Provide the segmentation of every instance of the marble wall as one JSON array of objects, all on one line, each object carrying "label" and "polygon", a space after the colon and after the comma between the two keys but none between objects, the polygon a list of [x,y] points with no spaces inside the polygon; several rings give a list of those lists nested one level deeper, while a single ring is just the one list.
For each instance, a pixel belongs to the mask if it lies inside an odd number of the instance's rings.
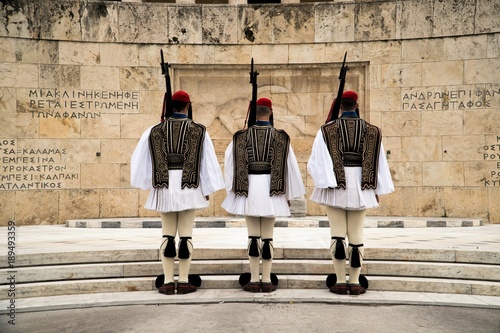
[{"label": "marble wall", "polygon": [[[274,102],[275,124],[289,132],[310,196],[314,183],[305,170],[314,136],[325,118],[338,85],[338,69],[346,51],[349,65],[347,88],[360,92],[361,112],[364,118],[383,129],[385,149],[397,191],[381,198],[381,207],[370,211],[369,215],[473,217],[500,224],[500,29],[500,2],[489,0],[461,0],[349,1],[271,5],[210,5],[99,1],[50,1],[4,0],[0,6],[0,226],[13,218],[20,224],[54,224],[77,218],[157,216],[142,208],[148,192],[131,188],[129,183],[130,157],[141,134],[148,127],[158,122],[165,84],[159,66],[161,48],[171,66],[173,89],[186,89],[192,96],[195,120],[206,125],[215,145],[220,163],[233,131],[242,128],[251,91],[248,76],[250,59],[254,58],[259,75],[259,96],[269,96]],[[219,207],[226,194],[222,190],[214,195],[209,208],[199,212],[199,216],[215,216],[227,214]],[[312,215],[325,215],[324,208],[304,199],[296,203],[297,210]]]}]

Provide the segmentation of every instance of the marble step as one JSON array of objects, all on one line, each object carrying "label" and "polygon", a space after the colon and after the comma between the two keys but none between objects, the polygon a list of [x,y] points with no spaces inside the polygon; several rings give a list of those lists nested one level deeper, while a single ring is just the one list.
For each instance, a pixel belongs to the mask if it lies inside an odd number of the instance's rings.
[{"label": "marble step", "polygon": [[[482,219],[462,218],[426,217],[399,217],[377,216],[366,216],[364,226],[366,228],[417,228],[472,227],[483,226]],[[161,228],[161,219],[154,217],[140,217],[138,218],[117,218],[87,219],[67,220],[65,225],[69,228]],[[303,217],[289,217],[277,218],[275,222],[275,227],[280,228],[312,228],[316,227],[325,228],[329,227],[328,217],[324,216],[307,216]],[[194,223],[194,228],[246,228],[245,219],[242,217],[222,216],[220,217],[196,217]]]},{"label": "marble step", "polygon": [[[114,263],[100,263],[27,267],[21,267],[16,270],[16,283],[23,283],[64,280],[74,280],[104,278],[119,278],[149,276],[162,274],[161,262],[156,261],[152,262]],[[362,274],[369,276],[391,276],[410,277],[447,278],[474,280],[498,281],[500,277],[500,265],[469,264],[459,263],[411,262],[389,261],[379,261],[365,260],[362,269]],[[331,260],[292,260],[274,259],[273,264],[273,271],[277,274],[290,274],[327,275],[331,273],[333,268]],[[204,275],[214,275],[239,274],[248,271],[248,260],[192,260],[190,273]],[[0,272],[0,285],[8,284],[9,270],[3,269]]]},{"label": "marble step", "polygon": [[[133,249],[128,250],[87,251],[75,252],[56,252],[17,254],[16,259],[16,267],[36,266],[66,264],[97,263],[130,262],[159,261],[160,257],[159,251],[155,249]],[[465,249],[442,249],[438,250],[430,249],[372,248],[366,247],[364,257],[371,260],[411,261],[491,264],[500,265],[500,251],[485,251]],[[275,259],[331,259],[331,254],[328,249],[304,248],[284,248],[276,247],[274,253]],[[224,260],[236,259],[247,260],[246,249],[238,248],[219,249],[215,248],[196,248],[193,254],[193,260],[213,260],[217,259]],[[0,269],[8,267],[8,257],[0,254]]]},{"label": "marble step", "polygon": [[[154,284],[155,276],[147,277],[100,279],[79,280],[29,283],[16,285],[16,298],[25,298],[49,296],[122,292],[143,291],[156,291]],[[369,290],[380,291],[431,292],[436,293],[461,294],[491,296],[500,296],[500,282],[447,279],[404,277],[368,276],[369,282]],[[292,275],[278,274],[279,282],[278,289],[323,289],[327,291],[325,281],[326,275]],[[201,289],[239,289],[238,275],[203,275]],[[1,294],[6,294],[3,290]]]}]

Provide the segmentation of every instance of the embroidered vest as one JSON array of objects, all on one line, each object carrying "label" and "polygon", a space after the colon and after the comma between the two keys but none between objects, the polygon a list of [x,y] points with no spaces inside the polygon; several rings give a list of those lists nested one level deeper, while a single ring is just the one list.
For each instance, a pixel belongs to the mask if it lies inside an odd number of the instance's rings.
[{"label": "embroidered vest", "polygon": [[290,140],[288,135],[285,131],[276,129],[271,126],[253,126],[248,129],[239,131],[234,134],[233,139],[234,172],[233,185],[233,189],[236,194],[248,196],[248,174],[271,174],[270,191],[270,195],[275,195],[285,194],[286,190],[286,173],[288,150]]},{"label": "embroidered vest", "polygon": [[362,166],[362,176],[361,183],[362,189],[375,189],[377,185],[378,162],[382,138],[381,131],[378,127],[374,126],[359,118],[340,118],[330,123],[326,124],[321,127],[322,133],[333,163],[334,172],[337,180],[338,187],[346,189],[346,183],[344,167],[349,166]]},{"label": "embroidered vest", "polygon": [[153,168],[153,187],[157,188],[162,187],[168,188],[169,180],[168,171],[175,169],[182,169],[182,188],[197,188],[199,185],[199,179],[202,147],[206,130],[203,125],[196,123],[189,119],[180,119],[168,118],[168,119],[152,128],[149,139]]}]

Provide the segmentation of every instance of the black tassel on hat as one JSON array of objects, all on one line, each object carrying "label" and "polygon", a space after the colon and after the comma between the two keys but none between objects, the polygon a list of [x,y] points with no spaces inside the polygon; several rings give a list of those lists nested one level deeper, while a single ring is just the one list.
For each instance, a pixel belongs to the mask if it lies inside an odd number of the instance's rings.
[{"label": "black tassel on hat", "polygon": [[274,239],[270,238],[272,239],[263,239],[263,240],[262,259],[268,260],[272,259],[271,248],[272,245],[269,243]]},{"label": "black tassel on hat", "polygon": [[352,248],[351,253],[350,266],[354,268],[360,268],[361,266],[361,255],[358,248],[363,246],[363,244],[353,244],[349,243],[349,247],[350,245]]},{"label": "black tassel on hat", "polygon": [[165,242],[166,241],[167,243],[164,252],[164,256],[168,258],[174,258],[176,257],[175,240],[175,236],[163,235],[163,238],[166,238]]},{"label": "black tassel on hat", "polygon": [[346,259],[345,247],[345,243],[344,242],[345,238],[343,237],[332,237],[332,239],[336,240],[335,249],[335,253],[334,258],[337,259],[341,260]]},{"label": "black tassel on hat", "polygon": [[188,246],[188,240],[192,238],[190,237],[180,237],[179,249],[179,253],[178,258],[181,259],[189,259],[190,255],[190,252]]},{"label": "black tassel on hat", "polygon": [[257,240],[261,238],[258,236],[249,236],[249,239],[251,239],[251,243],[250,243],[248,251],[248,255],[252,257],[259,257],[259,253],[258,244]]}]

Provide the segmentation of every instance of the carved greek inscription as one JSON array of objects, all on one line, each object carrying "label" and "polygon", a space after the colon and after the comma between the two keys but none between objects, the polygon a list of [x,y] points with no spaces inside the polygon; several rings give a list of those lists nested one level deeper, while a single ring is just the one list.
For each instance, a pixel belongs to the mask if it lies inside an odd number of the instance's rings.
[{"label": "carved greek inscription", "polygon": [[85,119],[93,119],[101,117],[101,112],[106,113],[111,113],[115,112],[119,113],[134,112],[138,112],[139,108],[139,91],[111,91],[89,90],[70,90],[48,89],[27,89],[28,109],[33,118],[62,118]]},{"label": "carved greek inscription", "polygon": [[494,85],[486,87],[465,87],[443,91],[438,88],[429,88],[425,91],[411,90],[402,93],[402,103],[401,107],[403,111],[425,111],[444,110],[485,109],[494,107],[494,102],[500,98],[500,88]]},{"label": "carved greek inscription", "polygon": [[496,139],[496,143],[491,144],[483,146],[483,157],[484,161],[496,161],[496,169],[491,170],[489,174],[489,179],[484,179],[484,186],[500,186],[500,135],[497,135]]},{"label": "carved greek inscription", "polygon": [[0,139],[0,190],[48,190],[78,187],[80,177],[79,168],[69,165],[59,163],[61,156],[66,155],[66,150],[57,148],[20,148],[16,139]]}]

